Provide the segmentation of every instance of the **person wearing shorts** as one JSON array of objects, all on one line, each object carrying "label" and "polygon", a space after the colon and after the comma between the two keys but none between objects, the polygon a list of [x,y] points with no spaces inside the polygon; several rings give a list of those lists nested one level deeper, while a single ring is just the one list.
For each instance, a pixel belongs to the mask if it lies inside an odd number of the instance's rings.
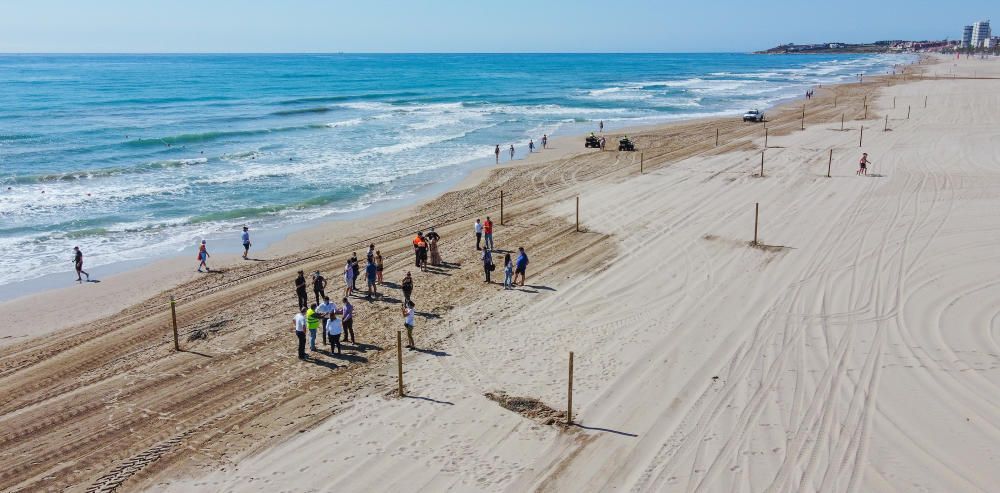
[{"label": "person wearing shorts", "polygon": [[379,250],[376,250],[375,259],[376,265],[376,269],[377,282],[380,286],[383,282],[384,260]]},{"label": "person wearing shorts", "polygon": [[244,252],[242,256],[243,259],[248,259],[248,253],[251,246],[250,236],[248,231],[248,227],[244,225],[243,230],[241,235],[242,243],[244,248]]},{"label": "person wearing shorts", "polygon": [[868,153],[863,153],[859,161],[859,168],[856,174],[859,175],[863,175],[867,176],[867,165],[871,163],[868,159]]},{"label": "person wearing shorts", "polygon": [[402,313],[404,317],[404,326],[406,330],[409,345],[405,346],[409,349],[415,349],[415,346],[413,338],[413,332],[415,321],[415,304],[411,301],[405,301],[402,307]]},{"label": "person wearing shorts", "polygon": [[89,282],[89,273],[83,270],[83,256],[82,252],[78,246],[74,246],[74,258],[73,260],[75,267],[76,272],[78,276],[77,281],[82,282],[81,274],[85,276]]},{"label": "person wearing shorts", "polygon": [[519,247],[519,254],[515,261],[515,272],[513,281],[516,284],[519,275],[521,279],[520,285],[523,286],[526,278],[526,269],[529,261],[523,247]]}]

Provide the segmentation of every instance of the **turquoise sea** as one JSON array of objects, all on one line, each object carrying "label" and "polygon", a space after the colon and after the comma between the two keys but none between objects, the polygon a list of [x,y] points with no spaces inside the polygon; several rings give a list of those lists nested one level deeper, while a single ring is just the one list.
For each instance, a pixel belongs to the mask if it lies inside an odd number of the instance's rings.
[{"label": "turquoise sea", "polygon": [[599,119],[612,128],[711,115],[732,115],[802,94],[811,85],[853,80],[858,73],[885,73],[910,56],[759,56],[744,54],[332,54],[324,55],[0,55],[0,285],[71,270],[71,247],[81,245],[92,273],[102,265],[192,250],[199,238],[237,237],[243,223],[258,231],[369,208],[384,201],[414,196],[418,191],[493,161],[493,145],[514,145],[522,158],[529,138],[580,133],[594,129]]}]

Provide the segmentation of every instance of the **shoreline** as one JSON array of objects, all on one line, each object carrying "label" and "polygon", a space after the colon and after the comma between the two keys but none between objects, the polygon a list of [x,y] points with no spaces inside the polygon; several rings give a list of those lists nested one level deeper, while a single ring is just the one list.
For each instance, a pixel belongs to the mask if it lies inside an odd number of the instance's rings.
[{"label": "shoreline", "polygon": [[[72,273],[53,274],[0,287],[0,317],[12,320],[11,327],[27,326],[39,318],[44,330],[26,329],[12,333],[0,332],[0,347],[21,341],[30,336],[63,329],[109,316],[164,292],[173,290],[202,276],[194,270],[195,262],[188,260],[194,248],[165,257],[118,262],[101,266],[111,272],[96,283],[79,283],[61,280],[72,277]],[[416,211],[445,195],[469,188],[485,185],[484,180],[492,173],[500,169],[541,164],[589,152],[581,146],[584,133],[549,137],[549,152],[539,151],[511,161],[504,161],[505,152],[501,153],[500,164],[488,163],[488,157],[482,159],[485,163],[455,170],[454,177],[416,189],[410,197],[380,202],[361,210],[289,224],[257,232],[250,231],[255,244],[250,257],[265,263],[319,248],[339,237],[365,237],[365,232],[378,231],[400,216],[419,220]],[[604,134],[614,140],[618,134],[661,133],[694,125],[731,123],[740,117],[728,115],[681,117],[663,122],[622,127],[606,124]],[[245,268],[247,263],[240,258],[241,249],[234,232],[231,241],[215,236],[207,237],[212,257],[209,265],[222,272]],[[38,315],[35,308],[54,303],[68,308],[75,316]],[[765,111],[777,113],[789,109],[794,102],[805,100],[802,95],[779,99]],[[98,293],[85,299],[77,295],[85,285]],[[853,84],[853,82],[840,82],[823,88]]]}]

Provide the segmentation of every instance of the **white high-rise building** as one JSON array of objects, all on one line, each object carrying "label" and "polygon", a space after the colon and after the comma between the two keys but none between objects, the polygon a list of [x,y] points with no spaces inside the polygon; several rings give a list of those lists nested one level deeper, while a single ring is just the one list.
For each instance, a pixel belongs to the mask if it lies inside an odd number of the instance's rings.
[{"label": "white high-rise building", "polygon": [[973,29],[973,25],[968,25],[963,27],[963,34],[961,40],[961,47],[967,47],[971,45]]},{"label": "white high-rise building", "polygon": [[971,46],[977,48],[982,47],[989,38],[991,34],[989,20],[986,20],[974,23],[970,40]]}]

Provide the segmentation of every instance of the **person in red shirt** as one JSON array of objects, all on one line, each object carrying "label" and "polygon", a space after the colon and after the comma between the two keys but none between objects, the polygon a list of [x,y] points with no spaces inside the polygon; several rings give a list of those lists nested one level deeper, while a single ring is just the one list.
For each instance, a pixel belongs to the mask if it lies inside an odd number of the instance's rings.
[{"label": "person in red shirt", "polygon": [[487,216],[483,224],[484,242],[484,248],[490,250],[495,250],[493,239],[493,224],[489,216]]}]

